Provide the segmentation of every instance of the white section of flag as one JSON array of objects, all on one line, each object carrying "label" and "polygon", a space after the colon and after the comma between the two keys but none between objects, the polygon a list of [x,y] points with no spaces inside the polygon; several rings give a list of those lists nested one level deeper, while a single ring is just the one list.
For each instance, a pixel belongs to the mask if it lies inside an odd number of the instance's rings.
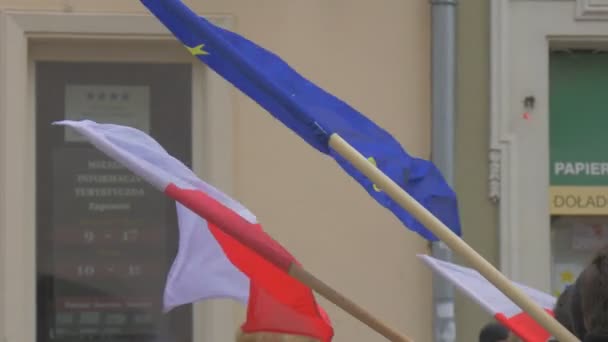
[{"label": "white section of flag", "polygon": [[[417,255],[421,260],[439,274],[450,281],[454,285],[485,309],[489,313],[493,315],[502,314],[509,318],[514,316],[522,312],[520,308],[498,289],[475,270],[444,261],[436,259],[427,255]],[[540,306],[546,309],[552,310],[556,302],[556,298],[546,293],[530,287],[514,282],[512,283],[518,286],[529,297]]]},{"label": "white section of flag", "polygon": [[[164,307],[167,312],[177,306],[211,298],[231,298],[247,304],[249,293],[249,279],[230,262],[209,229],[206,221],[179,203],[176,203],[179,228],[179,250],[168,275],[164,295]],[[58,125],[67,126],[83,135],[90,143],[137,175],[150,183],[163,193],[168,185],[173,184],[183,189],[200,190],[240,215],[251,223],[257,223],[256,217],[245,207],[219,190],[201,180],[184,164],[170,155],[160,144],[142,131],[129,127],[111,124],[99,124],[90,120],[78,121],[67,120],[54,123]]]}]

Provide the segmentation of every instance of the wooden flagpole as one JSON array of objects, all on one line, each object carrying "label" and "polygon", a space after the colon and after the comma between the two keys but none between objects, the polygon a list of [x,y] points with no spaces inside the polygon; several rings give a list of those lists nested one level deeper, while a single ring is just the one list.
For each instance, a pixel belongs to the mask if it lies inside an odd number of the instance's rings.
[{"label": "wooden flagpole", "polygon": [[459,254],[484,277],[527,313],[556,338],[562,342],[579,342],[577,338],[539,306],[532,301],[515,285],[464,241],[398,185],[370,162],[339,135],[334,133],[330,136],[329,146],[337,152],[373,182],[379,188],[388,195],[404,209],[406,210],[455,252]]},{"label": "wooden flagpole", "polygon": [[413,340],[406,336],[401,334],[384,323],[372,315],[364,309],[321,281],[303,268],[295,264],[291,264],[288,274],[298,280],[343,310],[356,318],[392,342],[413,342]]}]

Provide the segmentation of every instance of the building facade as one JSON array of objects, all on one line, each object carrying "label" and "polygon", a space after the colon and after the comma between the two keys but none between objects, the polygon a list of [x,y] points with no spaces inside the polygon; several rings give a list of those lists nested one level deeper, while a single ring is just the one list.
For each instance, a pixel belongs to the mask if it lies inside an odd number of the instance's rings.
[{"label": "building facade", "polygon": [[[64,118],[116,121],[146,130],[208,181],[232,195],[255,212],[267,231],[288,249],[314,274],[416,341],[430,341],[432,335],[431,274],[414,256],[429,251],[426,242],[400,225],[391,214],[379,206],[350,178],[222,79],[191,57],[138,1],[0,0],[0,260],[0,338],[8,342],[61,341],[71,334],[110,335],[129,328],[137,334],[175,337],[177,341],[230,341],[245,312],[230,302],[201,303],[159,316],[142,297],[160,298],[165,273],[175,252],[176,226],[171,205],[142,185],[110,190],[93,189],[114,167],[82,143],[79,138],[50,125],[52,121]],[[429,4],[423,1],[395,1],[380,5],[361,0],[288,2],[278,1],[205,0],[185,3],[222,26],[240,33],[282,56],[304,75],[357,108],[392,133],[411,153],[428,159],[430,148],[430,61]],[[337,341],[383,341],[381,337],[328,302],[321,300],[333,320]],[[117,204],[113,196],[118,196],[129,214],[123,217],[103,216]],[[142,309],[129,317],[121,309],[128,306]],[[119,305],[107,298],[112,294],[124,299]],[[119,241],[128,247],[116,252]],[[107,202],[90,197],[105,196]]]},{"label": "building facade", "polygon": [[608,27],[607,6],[603,2],[579,0],[575,1],[493,1],[491,9],[491,57],[490,158],[498,172],[492,197],[499,203],[500,264],[503,271],[513,279],[558,294],[578,273],[593,251],[606,242],[605,171],[604,134],[602,129],[603,107],[602,83],[606,76],[606,31]]},{"label": "building facade", "polygon": [[[456,187],[460,197],[465,239],[511,279],[557,295],[574,281],[592,253],[607,242],[606,162],[604,125],[605,115],[604,83],[607,78],[608,6],[605,1],[579,0],[494,0],[490,1],[462,1],[459,5],[459,79],[458,174]],[[460,341],[474,341],[483,321],[491,320],[467,299],[460,299],[456,308]]]},{"label": "building facade", "polygon": [[[458,59],[457,108],[455,156],[456,163],[455,180],[455,188],[458,194],[463,231],[463,239],[482,256],[500,270],[499,257],[498,205],[490,195],[490,179],[492,175],[488,158],[490,116],[488,115],[490,107],[490,16],[490,2],[485,0],[458,1],[458,26],[457,39]],[[493,320],[479,305],[461,293],[456,292],[455,316],[457,329],[457,341],[477,341],[479,333],[484,324]],[[467,265],[456,254],[455,259],[457,263]]]}]

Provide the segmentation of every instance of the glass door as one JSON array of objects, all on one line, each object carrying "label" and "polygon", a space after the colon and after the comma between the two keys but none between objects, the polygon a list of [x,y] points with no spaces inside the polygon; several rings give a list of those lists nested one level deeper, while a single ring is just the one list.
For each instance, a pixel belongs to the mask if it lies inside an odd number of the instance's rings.
[{"label": "glass door", "polygon": [[162,313],[162,296],[166,276],[177,250],[178,232],[174,203],[133,174],[102,154],[72,131],[50,124],[58,120],[92,120],[102,123],[116,123],[137,128],[151,135],[171,154],[191,166],[192,66],[187,63],[127,63],[39,61],[35,63],[36,105],[36,133],[37,333],[39,342],[98,341],[192,341],[192,310],[190,306],[181,307],[167,314]]}]

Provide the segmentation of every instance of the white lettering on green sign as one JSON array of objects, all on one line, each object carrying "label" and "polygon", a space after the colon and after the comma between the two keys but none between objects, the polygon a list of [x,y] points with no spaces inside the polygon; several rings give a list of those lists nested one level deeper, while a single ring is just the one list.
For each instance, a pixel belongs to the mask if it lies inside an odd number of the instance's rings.
[{"label": "white lettering on green sign", "polygon": [[553,169],[555,175],[570,176],[608,176],[608,162],[555,162]]}]

